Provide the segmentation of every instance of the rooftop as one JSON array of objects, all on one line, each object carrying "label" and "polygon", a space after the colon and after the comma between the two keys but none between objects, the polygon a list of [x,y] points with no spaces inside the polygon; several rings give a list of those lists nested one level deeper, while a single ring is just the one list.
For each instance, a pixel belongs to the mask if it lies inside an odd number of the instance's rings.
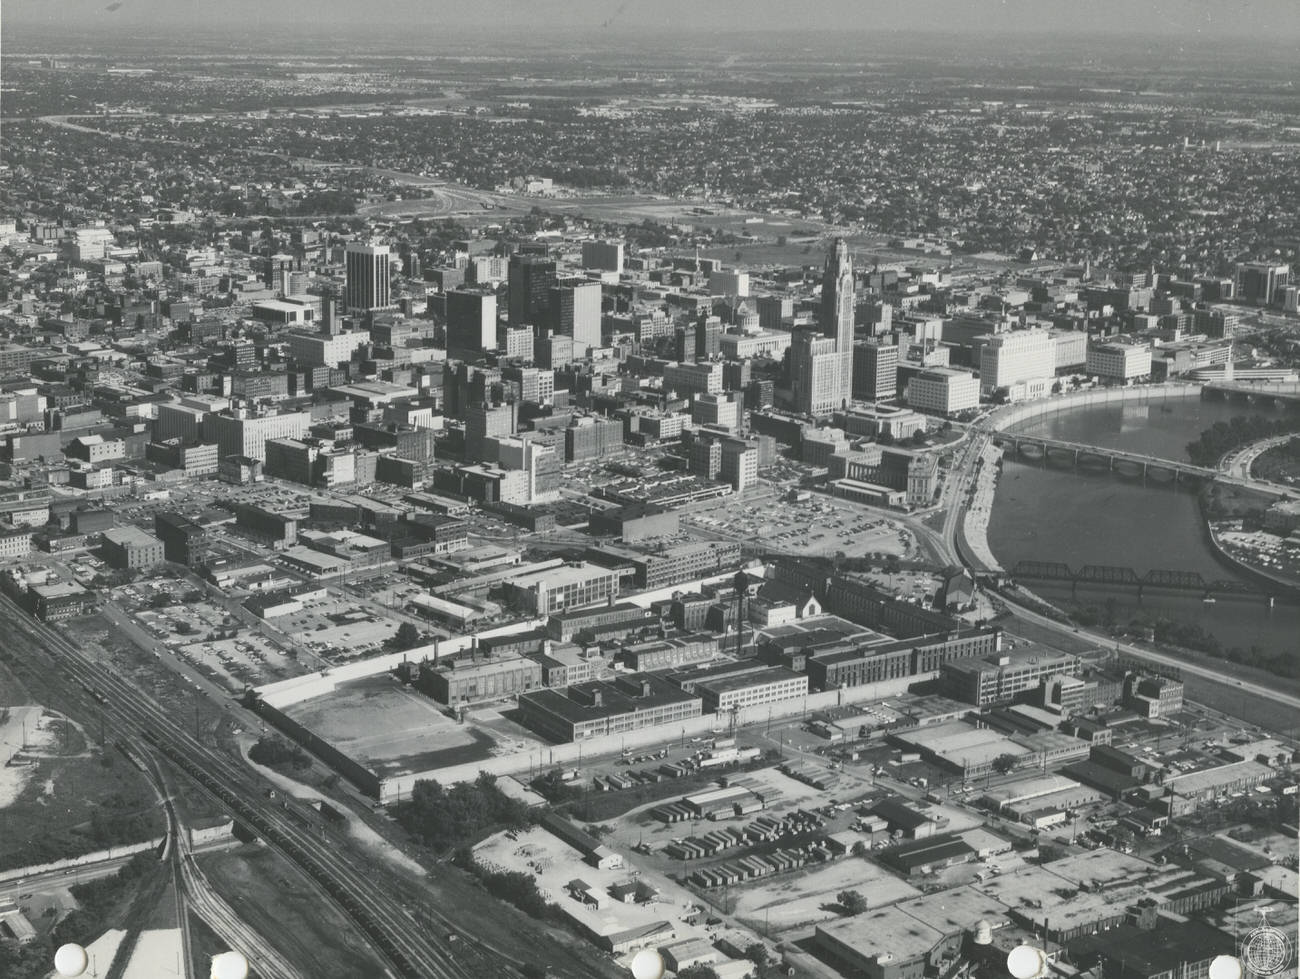
[{"label": "rooftop", "polygon": [[918,919],[897,906],[890,906],[817,926],[817,931],[852,949],[862,956],[873,959],[885,958],[904,962],[925,956],[945,937],[943,933]]}]

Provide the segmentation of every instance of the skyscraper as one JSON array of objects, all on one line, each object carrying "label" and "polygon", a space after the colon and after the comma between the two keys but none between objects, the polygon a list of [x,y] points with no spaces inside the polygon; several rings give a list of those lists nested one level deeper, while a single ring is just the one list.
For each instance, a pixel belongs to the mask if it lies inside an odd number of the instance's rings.
[{"label": "skyscraper", "polygon": [[542,256],[522,254],[511,255],[508,272],[508,321],[510,326],[531,325],[536,329],[547,324],[550,290],[557,282],[555,262]]},{"label": "skyscraper", "polygon": [[575,356],[584,357],[592,347],[599,347],[601,342],[602,289],[600,283],[581,279],[567,281],[550,287],[547,292],[549,322],[553,332],[573,337]]},{"label": "skyscraper", "polygon": [[840,375],[837,408],[847,403],[852,396],[854,323],[854,276],[847,244],[843,239],[836,239],[832,252],[828,256],[824,269],[821,318],[822,333],[836,340],[836,352],[840,358]]},{"label": "skyscraper", "polygon": [[819,336],[807,330],[797,331],[790,352],[791,383],[795,411],[812,416],[826,415],[844,406],[840,386],[842,382],[841,357],[836,348],[836,341],[829,337]]},{"label": "skyscraper", "polygon": [[892,343],[881,343],[877,337],[871,340],[855,344],[854,352],[855,362],[853,381],[854,385],[853,395],[857,400],[878,401],[893,398],[897,391],[897,372],[899,349]]},{"label": "skyscraper", "polygon": [[480,353],[496,346],[497,301],[494,293],[474,290],[451,290],[446,295],[446,348],[454,354]]},{"label": "skyscraper", "polygon": [[362,313],[391,308],[390,291],[390,267],[391,253],[388,246],[371,244],[359,241],[347,242],[345,253],[345,305],[349,313]]}]

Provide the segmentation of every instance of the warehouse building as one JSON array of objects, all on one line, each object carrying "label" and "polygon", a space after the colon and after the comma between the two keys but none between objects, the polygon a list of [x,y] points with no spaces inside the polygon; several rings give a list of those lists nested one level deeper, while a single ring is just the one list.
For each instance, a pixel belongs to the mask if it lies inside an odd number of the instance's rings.
[{"label": "warehouse building", "polygon": [[523,723],[535,731],[558,742],[568,742],[678,722],[701,714],[701,699],[652,674],[630,674],[611,681],[594,681],[569,687],[563,690],[538,690],[522,694],[518,700]]},{"label": "warehouse building", "polygon": [[742,675],[718,678],[698,683],[695,690],[702,697],[704,713],[721,713],[803,697],[808,693],[808,675],[793,672],[780,666]]},{"label": "warehouse building", "polygon": [[112,567],[124,569],[148,568],[160,563],[165,559],[165,549],[162,541],[134,526],[126,526],[107,530],[103,534],[103,549],[105,558]]},{"label": "warehouse building", "polygon": [[587,562],[579,562],[543,571],[527,573],[507,579],[504,583],[509,602],[522,610],[532,615],[547,615],[566,610],[605,603],[618,596],[624,576],[631,577],[629,572],[601,567]]}]

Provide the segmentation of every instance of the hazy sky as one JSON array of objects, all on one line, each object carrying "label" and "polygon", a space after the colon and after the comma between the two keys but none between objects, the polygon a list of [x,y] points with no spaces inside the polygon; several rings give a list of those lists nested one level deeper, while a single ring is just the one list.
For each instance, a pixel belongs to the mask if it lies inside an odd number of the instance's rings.
[{"label": "hazy sky", "polygon": [[1161,35],[1172,37],[1253,37],[1265,44],[1300,41],[1300,0],[804,0],[513,0],[121,0],[111,12],[112,0],[5,0],[3,29],[9,43],[22,41],[25,28],[70,27],[81,33],[98,30],[151,33],[192,28],[256,34],[259,28],[298,26],[310,33],[356,31],[371,37],[390,29],[406,48],[426,29],[431,45],[465,31],[481,37],[492,29],[513,33],[569,31],[586,26],[599,29],[608,19],[621,31],[647,30],[725,33],[739,30],[828,29],[965,31],[993,34],[1053,31]]}]

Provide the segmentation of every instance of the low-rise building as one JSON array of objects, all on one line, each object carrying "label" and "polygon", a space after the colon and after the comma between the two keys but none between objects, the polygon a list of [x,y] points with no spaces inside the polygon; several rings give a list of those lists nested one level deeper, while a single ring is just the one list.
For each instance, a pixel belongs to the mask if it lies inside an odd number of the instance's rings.
[{"label": "low-rise building", "polygon": [[808,692],[808,675],[795,673],[780,666],[755,672],[703,681],[696,685],[696,691],[702,698],[704,711],[708,713],[722,713],[806,696]]},{"label": "low-rise building", "polygon": [[532,615],[547,615],[565,610],[606,603],[618,595],[622,580],[628,572],[606,568],[585,562],[579,562],[544,571],[527,573],[508,579],[504,583],[511,603]]},{"label": "low-rise building", "polygon": [[556,741],[566,742],[675,723],[701,714],[701,698],[653,674],[630,674],[611,681],[594,681],[559,690],[539,690],[522,694],[519,699],[521,719],[530,728]]},{"label": "low-rise building", "polygon": [[135,526],[129,525],[108,530],[103,533],[103,546],[105,558],[111,566],[122,569],[148,568],[165,560],[165,549],[162,541]]}]

